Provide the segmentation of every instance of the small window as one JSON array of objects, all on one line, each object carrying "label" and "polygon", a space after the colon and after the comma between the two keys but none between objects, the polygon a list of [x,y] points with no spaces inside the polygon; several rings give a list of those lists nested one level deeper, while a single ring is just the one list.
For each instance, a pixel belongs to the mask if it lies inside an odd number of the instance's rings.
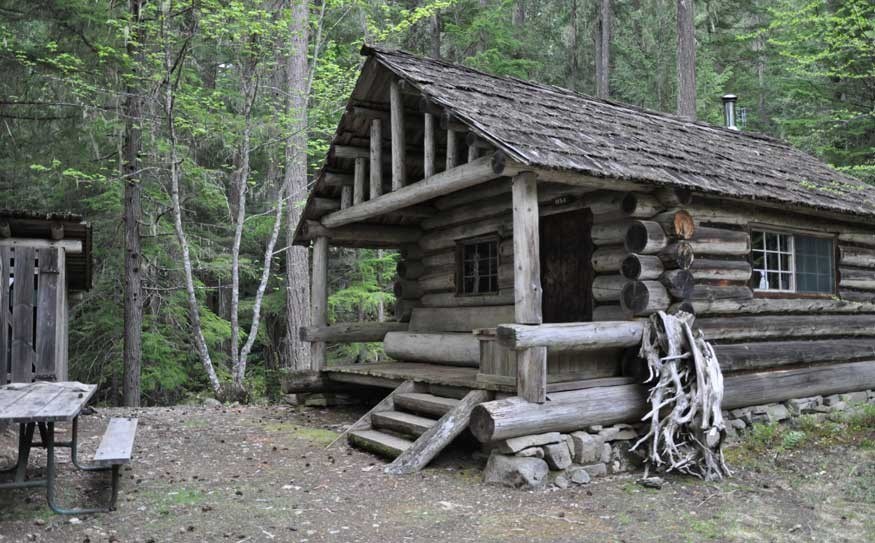
[{"label": "small window", "polygon": [[807,236],[787,233],[756,230],[752,233],[753,285],[756,290],[763,291],[798,293],[832,293],[834,289],[834,270],[833,243],[832,239]]},{"label": "small window", "polygon": [[476,295],[498,293],[498,268],[499,264],[498,251],[498,238],[492,238],[484,239],[479,239],[460,242],[457,254],[458,269],[457,294],[462,295]]}]

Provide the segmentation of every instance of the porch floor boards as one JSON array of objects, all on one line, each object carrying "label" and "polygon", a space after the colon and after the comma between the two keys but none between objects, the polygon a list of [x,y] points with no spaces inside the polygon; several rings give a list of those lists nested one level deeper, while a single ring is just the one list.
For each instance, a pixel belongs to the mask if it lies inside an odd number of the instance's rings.
[{"label": "porch floor boards", "polygon": [[322,371],[330,380],[340,382],[393,388],[402,382],[408,380],[420,383],[470,389],[478,389],[514,393],[516,388],[511,386],[476,383],[476,377],[478,372],[477,368],[422,363],[402,362],[379,362],[327,367]]}]

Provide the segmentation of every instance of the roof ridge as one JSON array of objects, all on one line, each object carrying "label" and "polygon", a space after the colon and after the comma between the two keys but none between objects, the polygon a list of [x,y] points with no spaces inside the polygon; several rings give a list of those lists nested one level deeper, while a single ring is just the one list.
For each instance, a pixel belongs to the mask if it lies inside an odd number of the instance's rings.
[{"label": "roof ridge", "polygon": [[636,113],[643,114],[677,123],[686,126],[692,126],[700,129],[715,130],[737,138],[762,140],[787,149],[797,150],[784,140],[760,132],[736,130],[699,120],[688,120],[671,113],[651,109],[641,106],[607,98],[601,98],[563,87],[558,85],[523,79],[516,76],[506,76],[498,75],[465,65],[414,53],[398,48],[392,48],[366,44],[362,45],[361,54],[367,56],[375,54],[406,56],[421,61],[426,61],[471,72],[502,81],[513,81],[534,88],[572,96],[581,99]]}]

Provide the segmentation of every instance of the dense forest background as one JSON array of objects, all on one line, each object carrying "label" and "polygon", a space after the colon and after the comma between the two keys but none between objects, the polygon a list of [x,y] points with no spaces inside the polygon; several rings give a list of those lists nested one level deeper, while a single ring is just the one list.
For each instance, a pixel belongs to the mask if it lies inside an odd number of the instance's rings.
[{"label": "dense forest background", "polygon": [[[0,0],[0,208],[68,210],[84,215],[94,228],[95,284],[73,306],[70,348],[72,378],[102,384],[104,401],[121,401],[125,354],[126,223],[138,225],[140,247],[136,269],[142,288],[141,386],[143,403],[177,402],[233,380],[253,399],[277,394],[277,370],[296,365],[287,343],[288,295],[302,279],[286,249],[287,227],[306,196],[306,183],[324,155],[362,62],[358,51],[363,42],[392,46],[501,74],[536,80],[667,112],[676,111],[677,2],[673,0],[313,0],[31,0]],[[698,0],[694,3],[696,54],[696,108],[699,120],[721,123],[720,95],[729,92],[739,94],[740,128],[780,137],[869,182],[875,182],[875,5],[869,0]],[[382,319],[391,314],[395,254],[389,251],[332,250],[329,313],[332,320]],[[365,345],[337,348],[330,353],[333,359],[379,357],[378,350]],[[597,92],[597,73],[606,75],[607,88]],[[602,54],[603,36],[608,36],[607,55]],[[307,162],[295,169],[295,155]]]}]

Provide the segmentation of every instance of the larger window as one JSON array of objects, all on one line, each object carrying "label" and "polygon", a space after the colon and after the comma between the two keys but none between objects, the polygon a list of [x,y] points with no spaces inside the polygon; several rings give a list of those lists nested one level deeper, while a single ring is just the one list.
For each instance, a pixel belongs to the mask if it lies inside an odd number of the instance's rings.
[{"label": "larger window", "polygon": [[763,291],[798,293],[833,293],[835,284],[833,239],[822,238],[789,233],[755,229],[752,233],[753,285],[756,290]]},{"label": "larger window", "polygon": [[457,249],[457,261],[460,265],[458,270],[457,293],[461,295],[475,295],[495,293],[499,292],[498,281],[498,269],[499,265],[498,244],[498,238],[482,238],[459,242]]}]

